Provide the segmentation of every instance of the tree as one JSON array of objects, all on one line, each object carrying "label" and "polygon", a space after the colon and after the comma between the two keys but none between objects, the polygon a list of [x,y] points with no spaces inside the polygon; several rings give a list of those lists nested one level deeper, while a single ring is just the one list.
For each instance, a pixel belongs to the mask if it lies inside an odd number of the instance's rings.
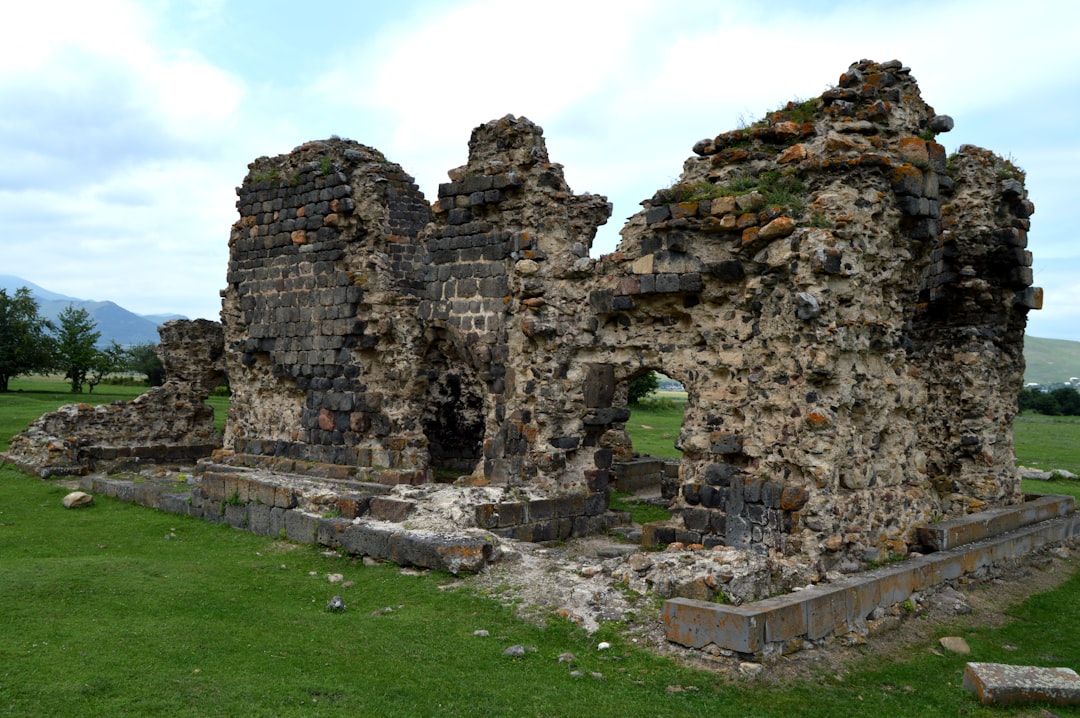
[{"label": "tree", "polygon": [[635,405],[659,388],[659,381],[654,371],[648,371],[648,372],[628,382],[628,396],[627,400],[629,404]]},{"label": "tree", "polygon": [[155,351],[156,345],[146,343],[130,346],[126,351],[126,359],[125,368],[134,372],[145,375],[149,386],[161,386],[165,380],[165,370]]},{"label": "tree", "polygon": [[70,380],[72,393],[81,393],[83,384],[99,353],[95,346],[101,332],[96,331],[96,323],[85,309],[70,305],[58,314],[59,327],[57,331],[55,360],[56,368],[65,370],[65,378]]},{"label": "tree", "polygon": [[1080,393],[1074,387],[1061,387],[1051,391],[1050,395],[1055,399],[1062,415],[1075,416],[1080,415]]},{"label": "tree", "polygon": [[126,353],[124,348],[114,340],[108,348],[98,351],[86,375],[86,382],[89,387],[89,393],[93,392],[95,386],[100,383],[107,375],[119,370],[124,367]]},{"label": "tree", "polygon": [[1041,400],[1039,398],[1043,393],[1039,388],[1031,387],[1025,387],[1019,392],[1018,399],[1018,411],[1030,410],[1034,411]]},{"label": "tree", "polygon": [[39,307],[27,287],[16,289],[14,296],[9,296],[5,289],[0,289],[0,392],[8,392],[9,379],[22,374],[49,369],[52,352],[52,340],[48,332],[53,328],[51,323],[39,314]]}]

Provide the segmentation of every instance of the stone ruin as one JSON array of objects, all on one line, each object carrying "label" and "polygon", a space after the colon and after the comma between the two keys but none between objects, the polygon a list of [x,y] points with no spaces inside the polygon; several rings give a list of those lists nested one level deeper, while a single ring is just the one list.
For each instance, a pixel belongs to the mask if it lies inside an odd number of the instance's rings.
[{"label": "stone ruin", "polygon": [[[651,370],[681,381],[689,396],[677,445],[682,452],[671,496],[672,522],[647,527],[645,541],[731,547],[787,557],[829,568],[900,554],[918,545],[917,526],[1023,501],[1012,449],[1012,423],[1023,374],[1023,336],[1027,312],[1042,305],[1025,248],[1032,210],[1019,168],[988,151],[964,145],[951,157],[934,138],[953,124],[924,102],[907,67],[864,60],[854,64],[821,97],[783,107],[750,126],[697,142],[676,184],[659,189],[627,223],[616,252],[592,259],[590,244],[612,209],[604,196],[575,194],[548,155],[540,126],[509,115],[474,129],[467,157],[429,203],[405,171],[374,149],[344,139],[310,142],[281,157],[256,159],[240,189],[222,312],[225,369],[233,396],[223,443],[214,464],[323,477],[352,486],[443,487],[477,499],[454,519],[463,527],[531,541],[565,538],[606,527],[607,492],[615,471],[634,454],[625,430],[627,382]],[[42,436],[67,436],[110,416],[168,436],[174,450],[210,446],[203,410],[186,411],[192,434],[178,442],[177,427],[148,422],[131,407],[61,411],[36,423]],[[106,456],[84,441],[56,446],[68,466]],[[219,377],[216,350],[199,345],[196,355],[212,359],[184,408]],[[32,430],[12,442],[11,454],[47,464]],[[109,427],[124,447],[148,447],[153,438]]]},{"label": "stone ruin", "polygon": [[130,402],[118,401],[108,405],[71,404],[44,415],[11,440],[7,457],[22,468],[42,476],[77,475],[96,470],[118,470],[135,468],[146,462],[175,462],[194,461],[221,447],[221,442],[214,426],[214,411],[206,402],[212,391],[225,381],[222,332],[220,324],[206,320],[173,320],[159,328],[161,342],[156,351],[168,378],[163,385],[151,389]]}]

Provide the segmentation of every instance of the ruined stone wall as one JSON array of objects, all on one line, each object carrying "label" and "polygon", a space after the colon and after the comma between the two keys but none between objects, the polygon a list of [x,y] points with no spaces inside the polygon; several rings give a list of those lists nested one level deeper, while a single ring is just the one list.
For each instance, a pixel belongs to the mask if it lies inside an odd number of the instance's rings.
[{"label": "ruined stone wall", "polygon": [[1019,174],[989,152],[966,147],[950,161],[935,137],[953,124],[924,103],[907,67],[861,61],[819,98],[786,106],[747,128],[700,141],[675,186],[661,188],[625,226],[618,251],[597,260],[588,257],[595,230],[611,212],[604,197],[574,194],[547,153],[540,127],[523,118],[505,117],[474,129],[467,164],[452,171],[431,209],[403,170],[371,149],[341,139],[304,145],[289,155],[255,161],[240,193],[223,313],[234,402],[226,442],[237,453],[353,466],[358,477],[393,483],[451,480],[522,487],[538,496],[596,495],[606,490],[613,461],[629,456],[625,382],[654,369],[681,381],[690,393],[678,446],[684,451],[671,535],[687,541],[799,553],[831,565],[908,551],[918,524],[1020,498],[1011,455],[1011,421],[1023,371],[1022,336],[1027,311],[1039,304],[1024,246],[1031,209]]},{"label": "ruined stone wall", "polygon": [[415,317],[418,297],[425,289],[416,235],[430,219],[430,209],[409,176],[374,150],[343,140],[306,144],[287,157],[255,160],[237,203],[241,218],[231,230],[228,287],[223,293],[223,320],[233,403],[224,445],[235,452],[357,466],[406,482],[426,480],[426,446],[420,426],[417,399],[403,391],[417,367],[423,332]]},{"label": "ruined stone wall", "polygon": [[214,410],[204,401],[225,379],[221,324],[205,320],[173,320],[159,328],[161,339],[157,352],[166,373],[166,382],[129,402],[118,401],[108,405],[70,404],[42,416],[11,440],[7,457],[25,469],[41,475],[77,474],[159,461],[189,461],[206,456],[222,445],[214,426]]}]

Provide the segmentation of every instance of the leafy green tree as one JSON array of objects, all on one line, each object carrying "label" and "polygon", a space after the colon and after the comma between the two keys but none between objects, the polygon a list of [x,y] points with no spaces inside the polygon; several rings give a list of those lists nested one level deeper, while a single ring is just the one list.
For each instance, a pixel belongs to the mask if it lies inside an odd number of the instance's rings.
[{"label": "leafy green tree", "polygon": [[1018,411],[1030,410],[1034,411],[1039,401],[1039,396],[1043,393],[1040,389],[1033,387],[1026,387],[1019,392],[1018,399]]},{"label": "leafy green tree", "polygon": [[22,374],[46,370],[50,367],[52,352],[52,339],[48,332],[53,328],[51,323],[39,313],[39,307],[27,287],[23,287],[16,290],[13,296],[9,296],[5,289],[0,289],[0,392],[8,392],[9,379]]},{"label": "leafy green tree", "polygon": [[1080,393],[1075,388],[1069,387],[1061,387],[1050,392],[1050,395],[1055,399],[1062,415],[1075,416],[1080,415]]},{"label": "leafy green tree", "polygon": [[165,370],[155,351],[156,345],[150,343],[131,345],[127,348],[125,368],[134,372],[145,375],[148,386],[161,386],[165,381]]},{"label": "leafy green tree", "polygon": [[627,400],[629,404],[635,405],[652,393],[658,389],[659,385],[658,377],[654,371],[650,371],[628,382],[628,396]]},{"label": "leafy green tree", "polygon": [[103,381],[106,376],[124,368],[126,351],[121,345],[114,340],[106,349],[98,351],[86,375],[86,382],[89,387],[89,393],[93,392],[95,386]]},{"label": "leafy green tree", "polygon": [[56,368],[64,370],[66,378],[70,380],[72,393],[81,393],[87,376],[97,359],[98,351],[95,345],[100,337],[100,332],[96,330],[96,323],[85,309],[70,305],[58,314],[59,326],[57,330],[55,360]]}]

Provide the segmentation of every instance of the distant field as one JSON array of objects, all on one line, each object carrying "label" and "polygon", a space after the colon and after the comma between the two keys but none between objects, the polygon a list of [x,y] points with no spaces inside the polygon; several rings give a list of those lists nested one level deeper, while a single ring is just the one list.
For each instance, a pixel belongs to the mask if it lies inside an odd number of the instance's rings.
[{"label": "distant field", "polygon": [[625,425],[636,452],[664,458],[679,458],[681,453],[674,445],[681,429],[686,399],[686,392],[655,392],[651,398],[636,406],[631,407],[631,418]]},{"label": "distant field", "polygon": [[1080,342],[1025,336],[1024,355],[1026,363],[1024,381],[1043,384],[1064,383],[1074,376],[1080,377]]},{"label": "distant field", "polygon": [[1080,417],[1050,417],[1026,412],[1014,420],[1014,445],[1019,465],[1046,470],[1061,469],[1080,475]]}]

